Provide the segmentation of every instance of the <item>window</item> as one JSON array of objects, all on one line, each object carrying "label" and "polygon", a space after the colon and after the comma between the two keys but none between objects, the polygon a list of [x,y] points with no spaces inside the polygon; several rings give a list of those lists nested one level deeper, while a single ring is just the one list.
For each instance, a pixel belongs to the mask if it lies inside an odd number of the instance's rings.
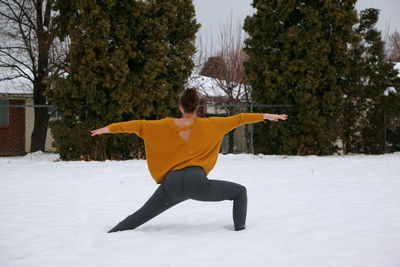
[{"label": "window", "polygon": [[8,100],[2,99],[0,99],[0,126],[8,126],[9,122],[9,105]]}]

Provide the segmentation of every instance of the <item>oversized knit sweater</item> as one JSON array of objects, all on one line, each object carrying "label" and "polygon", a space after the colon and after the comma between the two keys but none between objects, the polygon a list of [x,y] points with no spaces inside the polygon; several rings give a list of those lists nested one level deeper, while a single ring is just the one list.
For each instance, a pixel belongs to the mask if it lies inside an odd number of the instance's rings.
[{"label": "oversized knit sweater", "polygon": [[[207,175],[213,168],[217,160],[223,136],[230,131],[239,126],[245,124],[263,121],[263,113],[242,113],[237,115],[226,117],[212,117],[204,118],[196,117],[191,125],[183,127],[176,126],[172,118],[168,117],[160,120],[135,120],[124,122],[114,123],[107,126],[111,133],[134,133],[144,140],[147,162],[149,170],[151,175],[158,184],[162,182],[168,172],[172,170],[181,169],[190,166],[197,166],[202,167]],[[178,133],[188,129],[192,130],[188,140],[184,141]]]}]

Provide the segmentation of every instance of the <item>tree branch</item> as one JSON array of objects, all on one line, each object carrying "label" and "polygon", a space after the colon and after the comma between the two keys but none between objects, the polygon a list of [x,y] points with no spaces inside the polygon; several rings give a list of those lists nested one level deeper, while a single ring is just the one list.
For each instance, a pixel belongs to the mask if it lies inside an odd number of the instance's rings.
[{"label": "tree branch", "polygon": [[13,70],[18,72],[20,76],[25,78],[29,80],[33,83],[34,81],[25,71],[18,66],[17,65],[5,64],[6,65],[0,64],[0,67],[5,68],[9,68],[13,69]]},{"label": "tree branch", "polygon": [[[35,24],[30,16],[26,11],[25,6],[25,2],[27,1],[23,1],[22,4],[17,1],[19,0],[13,0],[13,2],[17,5],[20,12],[23,16],[24,17],[26,18],[29,23],[28,27],[34,29],[36,31],[37,29]],[[19,17],[22,18],[21,14]],[[12,11],[14,14],[13,10],[9,10]]]},{"label": "tree branch", "polygon": [[[15,80],[13,79],[22,78],[26,78],[22,75],[18,75],[16,76],[1,78],[0,77],[0,81]],[[1,64],[0,67],[2,67]]]},{"label": "tree branch", "polygon": [[44,23],[43,23],[48,29],[46,30],[49,30],[49,27],[51,19],[51,7],[53,3],[53,1],[51,0],[47,0],[46,6],[45,8],[45,12]]},{"label": "tree branch", "polygon": [[[10,58],[15,62],[23,66],[28,69],[33,73],[33,71],[31,67],[15,57],[11,54],[2,50],[0,50],[0,53],[5,55]],[[10,64],[12,66],[16,64]]]}]

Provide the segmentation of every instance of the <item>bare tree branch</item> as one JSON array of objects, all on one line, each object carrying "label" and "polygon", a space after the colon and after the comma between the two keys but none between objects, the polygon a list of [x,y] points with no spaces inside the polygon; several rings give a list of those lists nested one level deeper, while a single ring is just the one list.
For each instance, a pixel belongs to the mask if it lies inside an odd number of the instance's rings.
[{"label": "bare tree branch", "polygon": [[[54,47],[55,28],[52,22],[52,6],[55,0],[0,0],[0,21],[4,26],[0,31],[0,57],[7,57],[8,61],[2,60],[2,67],[4,68],[7,62],[10,70],[15,70],[17,65],[26,72],[28,70],[33,74],[26,76],[35,79],[39,73],[45,78],[51,70],[51,74],[58,74],[65,71],[65,63],[61,62],[66,59],[67,47],[62,45],[60,41],[56,42],[60,49]],[[42,64],[39,67],[38,63]]]},{"label": "bare tree branch", "polygon": [[386,44],[386,52],[387,58],[391,61],[396,62],[400,62],[400,33],[397,31],[396,31],[389,35],[388,40]]},{"label": "bare tree branch", "polygon": [[[203,74],[213,78],[214,82],[225,95],[228,103],[232,104],[244,101],[249,102],[249,93],[245,91],[250,89],[250,87],[245,85],[247,80],[244,69],[244,63],[247,59],[247,55],[243,51],[244,44],[243,31],[240,24],[234,25],[232,18],[220,28],[217,54],[213,57],[209,57],[202,70]],[[214,60],[213,64],[210,60]],[[208,70],[205,68],[212,68]]]},{"label": "bare tree branch", "polygon": [[[32,82],[33,83],[34,81],[26,71],[25,71],[17,65],[5,64],[0,60],[0,67],[4,68],[11,69],[18,73],[20,75],[16,75],[22,77]],[[2,78],[4,79],[8,78],[6,77]],[[13,77],[12,75],[11,77]],[[13,79],[15,79],[14,77]]]},{"label": "bare tree branch", "polygon": [[[3,51],[5,50],[0,50],[0,54],[4,54],[5,55],[11,59],[16,63],[23,66],[28,69],[28,70],[33,71],[31,67],[18,59],[10,53]],[[9,66],[13,67],[16,66],[14,65],[16,64],[13,64]]]},{"label": "bare tree branch", "polygon": [[45,11],[44,13],[45,15],[43,25],[47,27],[48,28],[49,28],[51,19],[51,7],[53,3],[53,1],[52,0],[48,0],[46,3]]},{"label": "bare tree branch", "polygon": [[5,50],[14,49],[19,49],[24,50],[27,48],[20,46],[16,46],[4,47],[0,46],[0,50],[5,49]]},{"label": "bare tree branch", "polygon": [[[20,78],[25,76],[22,75],[18,75],[16,76],[1,78],[0,77],[0,81],[14,80],[15,79]],[[1,64],[0,66],[1,68]]]},{"label": "bare tree branch", "polygon": [[0,11],[0,16],[4,16],[3,17],[8,19],[14,22],[15,23],[20,23],[25,26],[28,27],[30,27],[30,25],[25,23],[26,22],[22,22],[18,20],[20,19],[12,17],[8,15],[3,12]]},{"label": "bare tree branch", "polygon": [[16,10],[20,11],[21,15],[17,17],[21,18],[25,18],[28,22],[29,24],[26,26],[33,29],[36,30],[36,26],[37,26],[34,22],[31,17],[27,12],[30,8],[25,6],[25,2],[26,4],[27,0],[22,1],[20,4],[18,0],[14,0],[12,1],[16,4],[17,8],[10,8],[10,10],[13,14],[15,9]]},{"label": "bare tree branch", "polygon": [[[48,86],[47,80],[49,76],[56,75],[65,72],[67,53],[68,49],[64,42],[55,39],[56,25],[53,24],[55,14],[52,9],[55,0],[0,0],[0,37],[0,68],[7,71],[3,72],[0,81],[14,80],[24,78],[28,80],[33,93],[34,105],[42,105],[47,104],[48,99],[44,94]],[[44,149],[49,117],[47,113],[41,112],[40,108],[34,108],[35,119],[31,143],[31,152]]]}]

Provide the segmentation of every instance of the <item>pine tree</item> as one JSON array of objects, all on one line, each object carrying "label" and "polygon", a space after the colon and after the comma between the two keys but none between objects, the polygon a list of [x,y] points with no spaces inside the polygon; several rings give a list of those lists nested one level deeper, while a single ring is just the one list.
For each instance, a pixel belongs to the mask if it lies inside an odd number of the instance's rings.
[{"label": "pine tree", "polygon": [[[308,1],[300,0],[281,1],[277,0],[253,0],[253,7],[257,9],[255,14],[246,18],[244,28],[249,36],[246,42],[246,51],[250,58],[246,66],[246,71],[253,90],[252,97],[257,103],[268,104],[292,104],[297,106],[289,111],[289,120],[279,124],[269,124],[261,131],[263,136],[258,138],[258,144],[261,148],[258,152],[266,153],[311,154],[332,154],[336,149],[334,143],[337,137],[335,124],[340,113],[343,85],[342,76],[351,67],[347,54],[347,46],[353,37],[352,27],[356,22],[356,14],[354,8],[355,0],[312,0]],[[272,151],[270,147],[278,147],[280,151]],[[272,109],[267,111],[271,113],[277,110]]]},{"label": "pine tree", "polygon": [[360,12],[359,17],[359,24],[355,27],[354,31],[357,37],[356,42],[350,47],[349,52],[352,67],[347,76],[347,85],[344,92],[346,97],[345,98],[344,106],[342,139],[344,144],[344,153],[383,153],[385,150],[385,124],[386,116],[392,113],[399,113],[399,100],[398,96],[393,94],[385,95],[385,91],[390,87],[400,87],[398,75],[392,63],[386,61],[384,51],[384,43],[382,40],[381,33],[375,28],[379,15],[379,10],[375,9],[367,9]]},{"label": "pine tree", "polygon": [[135,136],[126,137],[121,135],[90,137],[89,133],[90,129],[98,128],[113,122],[137,119],[155,119],[171,114],[180,92],[193,67],[191,57],[195,50],[193,43],[198,26],[194,18],[194,8],[191,1],[183,0],[179,1],[169,0],[130,1],[106,0],[101,1],[87,0],[58,0],[57,5],[60,14],[58,21],[61,31],[60,36],[70,38],[71,42],[69,58],[69,75],[63,79],[56,80],[49,94],[65,117],[53,126],[53,132],[61,156],[66,159],[98,159],[139,157],[143,155],[143,145],[140,139]]}]

